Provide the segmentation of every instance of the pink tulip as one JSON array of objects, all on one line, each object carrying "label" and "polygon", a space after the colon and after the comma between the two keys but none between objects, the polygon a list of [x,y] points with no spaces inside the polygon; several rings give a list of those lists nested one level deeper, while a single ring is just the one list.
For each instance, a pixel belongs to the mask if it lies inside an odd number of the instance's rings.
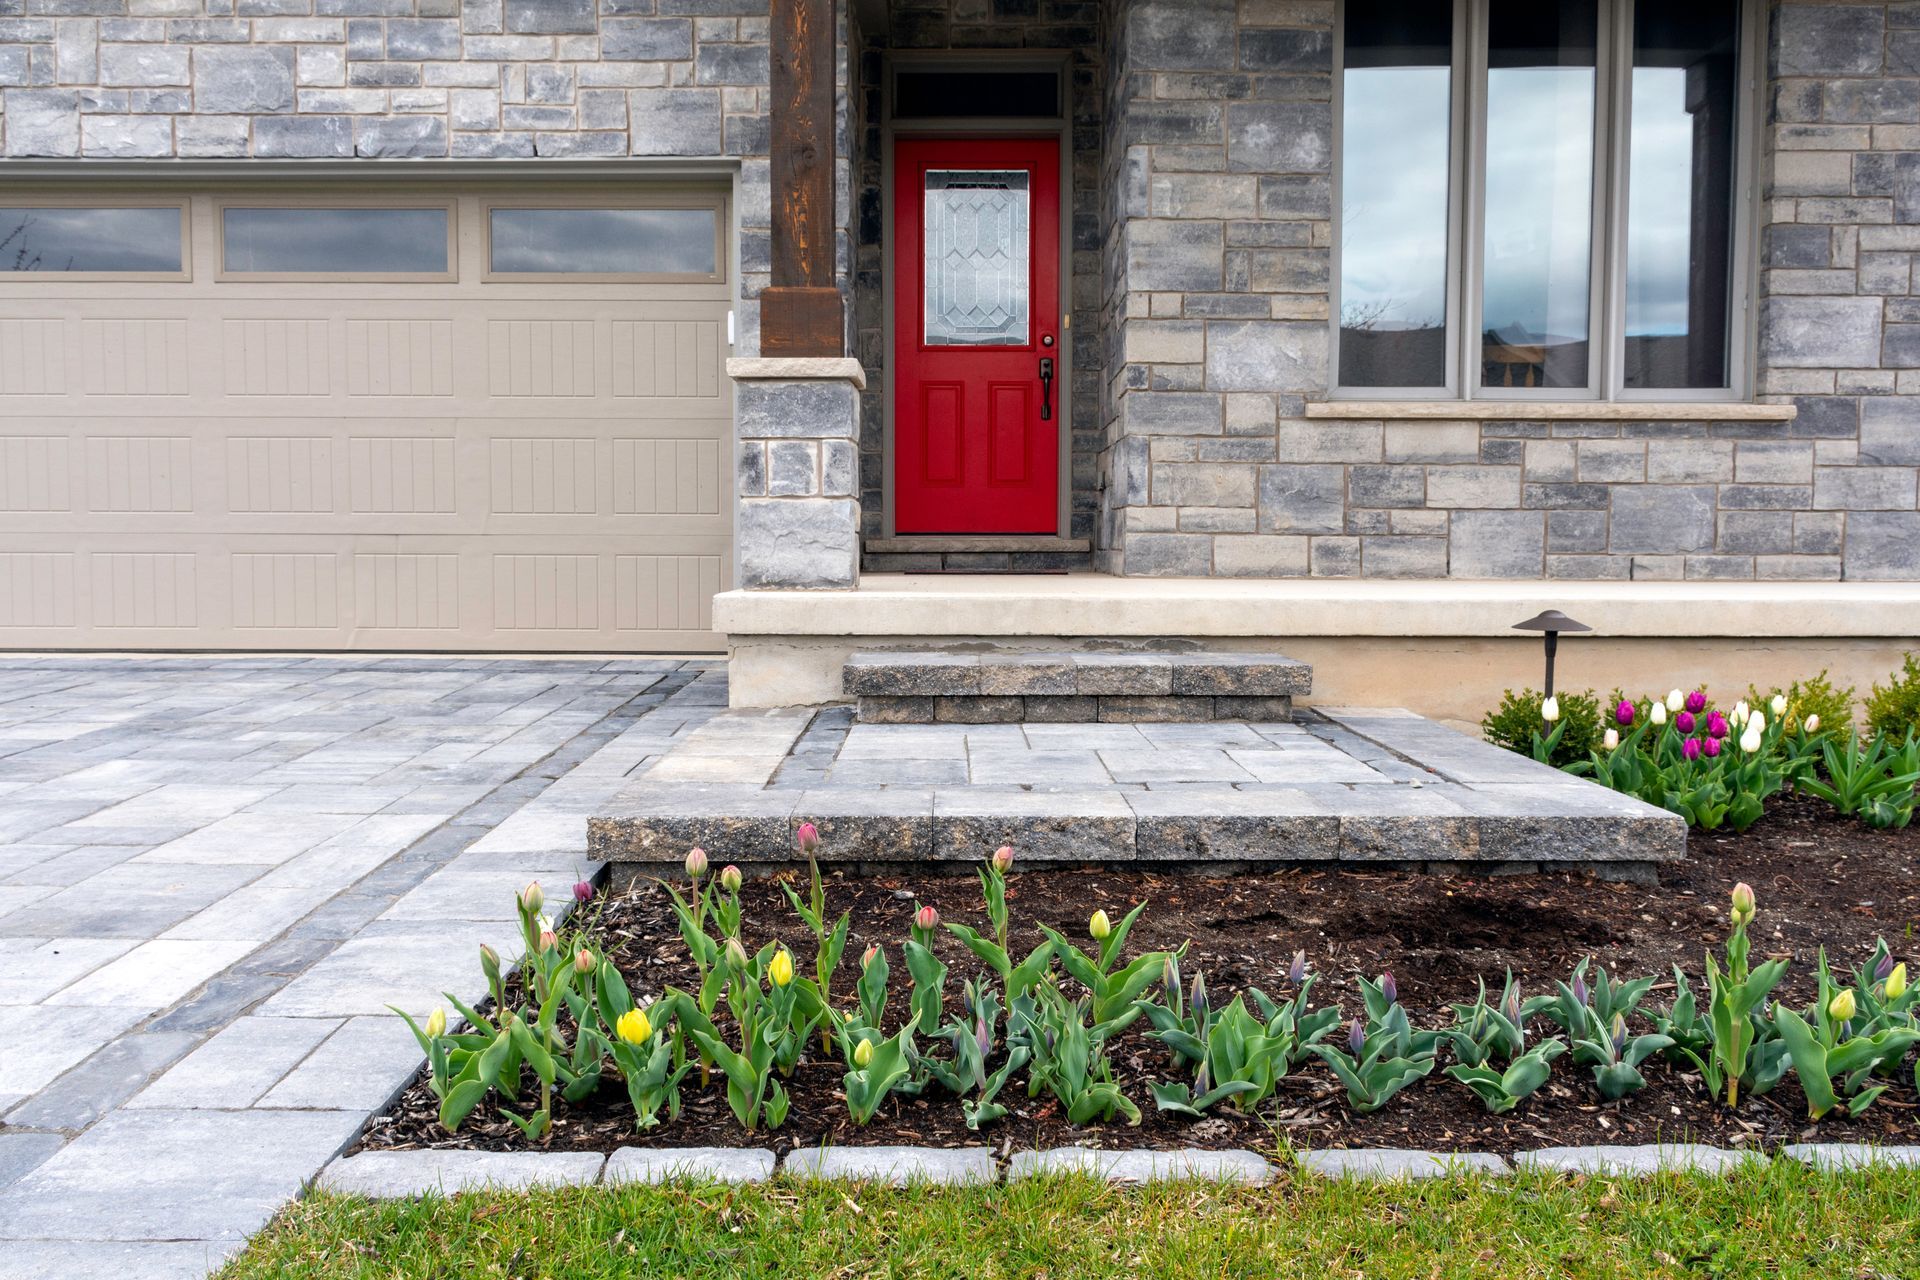
[{"label": "pink tulip", "polygon": [[1697,715],[1705,709],[1707,702],[1707,698],[1703,690],[1694,690],[1687,695],[1685,701],[1685,710]]},{"label": "pink tulip", "polygon": [[689,878],[697,881],[706,873],[709,863],[708,854],[701,848],[697,846],[690,851],[685,860],[684,867]]},{"label": "pink tulip", "polygon": [[992,864],[995,869],[1003,874],[1011,868],[1015,856],[1013,848],[1009,845],[1002,845],[992,856]]},{"label": "pink tulip", "polygon": [[582,880],[575,883],[572,889],[573,897],[577,903],[585,904],[591,901],[595,894],[594,886],[590,881]]},{"label": "pink tulip", "polygon": [[1696,761],[1702,756],[1703,746],[1701,739],[1689,737],[1682,743],[1682,753],[1684,758],[1689,761]]},{"label": "pink tulip", "polygon": [[939,914],[935,908],[929,905],[920,907],[915,913],[912,919],[913,928],[923,932],[930,932],[939,926],[940,920]]},{"label": "pink tulip", "polygon": [[1703,749],[1705,755],[1709,758],[1714,758],[1721,754],[1722,748],[1722,741],[1716,737],[1708,737],[1704,742]]},{"label": "pink tulip", "polygon": [[815,824],[808,822],[802,824],[798,829],[796,837],[799,850],[803,855],[811,857],[820,846],[820,836]]},{"label": "pink tulip", "polygon": [[1683,734],[1689,734],[1693,732],[1695,725],[1695,718],[1693,714],[1684,710],[1676,714],[1674,722],[1676,729]]},{"label": "pink tulip", "polygon": [[1634,705],[1630,700],[1622,699],[1615,710],[1615,718],[1618,725],[1622,727],[1632,726],[1635,716],[1635,710]]}]

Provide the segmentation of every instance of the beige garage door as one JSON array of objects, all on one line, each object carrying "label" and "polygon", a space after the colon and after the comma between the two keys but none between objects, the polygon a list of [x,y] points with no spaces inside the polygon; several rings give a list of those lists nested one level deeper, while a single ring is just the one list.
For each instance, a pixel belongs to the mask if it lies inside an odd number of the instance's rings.
[{"label": "beige garage door", "polygon": [[357,188],[23,192],[17,182],[0,194],[0,647],[678,651],[716,650],[709,603],[731,580],[727,214],[720,194],[629,185],[525,195],[478,190]]}]

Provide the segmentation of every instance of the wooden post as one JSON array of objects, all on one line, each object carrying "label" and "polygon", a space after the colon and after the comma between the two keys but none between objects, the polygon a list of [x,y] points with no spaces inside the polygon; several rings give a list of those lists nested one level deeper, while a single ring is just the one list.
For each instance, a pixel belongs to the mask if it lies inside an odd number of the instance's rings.
[{"label": "wooden post", "polygon": [[845,355],[843,301],[835,283],[835,0],[771,0],[770,11],[770,177],[772,193],[771,283],[761,294],[761,355],[772,357],[840,357]]}]

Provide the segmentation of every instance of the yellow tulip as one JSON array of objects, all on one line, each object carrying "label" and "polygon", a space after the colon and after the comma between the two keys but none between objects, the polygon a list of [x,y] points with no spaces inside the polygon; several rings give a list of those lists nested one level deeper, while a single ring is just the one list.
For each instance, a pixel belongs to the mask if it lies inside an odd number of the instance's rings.
[{"label": "yellow tulip", "polygon": [[644,1012],[636,1008],[621,1015],[616,1024],[616,1032],[623,1041],[633,1045],[642,1045],[652,1038],[653,1030],[652,1025]]},{"label": "yellow tulip", "polygon": [[1829,1015],[1837,1022],[1849,1022],[1855,1015],[1858,1007],[1853,992],[1849,989],[1843,989],[1833,999],[1828,1008]]},{"label": "yellow tulip", "polygon": [[[447,1017],[443,1009],[436,1008],[425,1023],[425,1034],[430,1038],[436,1038],[446,1033]],[[1904,983],[1904,973],[1901,976]]]},{"label": "yellow tulip", "polygon": [[1888,1000],[1896,1000],[1903,995],[1907,988],[1907,972],[1905,963],[1901,963],[1895,966],[1888,976],[1885,986],[1885,995]]},{"label": "yellow tulip", "polygon": [[873,1047],[870,1041],[863,1039],[856,1045],[851,1058],[856,1069],[864,1069],[871,1063],[873,1055]]},{"label": "yellow tulip", "polygon": [[1093,939],[1103,941],[1110,936],[1111,927],[1107,914],[1102,910],[1096,910],[1091,917],[1089,924],[1089,934]]},{"label": "yellow tulip", "polygon": [[775,952],[768,966],[769,976],[776,987],[784,988],[790,984],[794,976],[794,966],[790,953],[783,948]]}]

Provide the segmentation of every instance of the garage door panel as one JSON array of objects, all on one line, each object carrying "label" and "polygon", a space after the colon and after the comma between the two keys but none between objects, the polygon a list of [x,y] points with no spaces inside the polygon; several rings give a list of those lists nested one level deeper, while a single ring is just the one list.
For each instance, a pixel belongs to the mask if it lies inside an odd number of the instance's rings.
[{"label": "garage door panel", "polygon": [[0,647],[565,649],[717,650],[710,599],[731,582],[731,385],[723,374],[729,289],[723,285],[483,281],[481,236],[462,234],[458,280],[419,283],[217,280],[210,195],[193,199],[197,252],[191,281],[0,281]]}]

